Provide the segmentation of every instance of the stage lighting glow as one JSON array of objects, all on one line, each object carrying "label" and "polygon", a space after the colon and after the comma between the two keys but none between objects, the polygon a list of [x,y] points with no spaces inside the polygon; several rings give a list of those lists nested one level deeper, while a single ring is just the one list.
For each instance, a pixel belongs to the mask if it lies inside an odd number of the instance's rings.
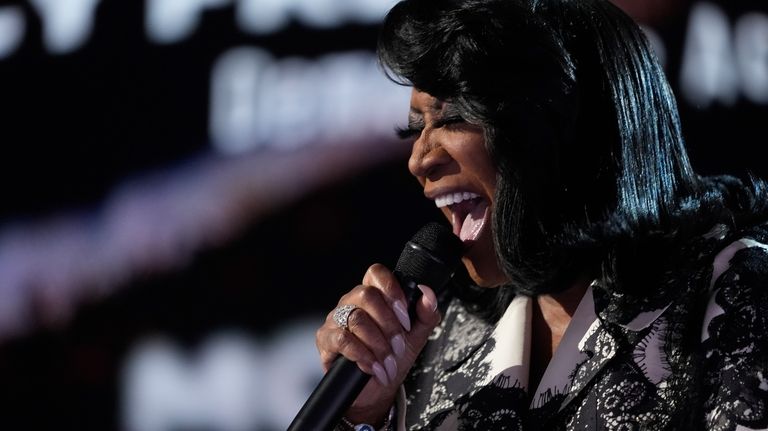
[{"label": "stage lighting glow", "polygon": [[14,53],[19,46],[24,36],[26,24],[22,13],[19,7],[13,6],[9,7],[0,7],[0,60]]},{"label": "stage lighting glow", "polygon": [[249,431],[257,429],[285,429],[323,373],[314,346],[314,332],[322,317],[309,321],[298,322],[283,328],[271,338],[254,338],[235,332],[214,333],[197,351],[184,352],[169,338],[148,338],[136,345],[127,357],[122,376],[122,415],[123,429],[130,431],[165,431],[171,429],[214,429],[224,431]]},{"label": "stage lighting glow", "polygon": [[93,26],[96,8],[100,0],[29,0],[35,8],[43,21],[43,32],[45,44],[50,52],[56,54],[66,54],[77,50],[90,36]]},{"label": "stage lighting glow", "polygon": [[267,146],[283,149],[296,149],[304,146],[392,137],[394,125],[403,121],[407,116],[408,88],[397,85],[387,80],[378,68],[374,55],[369,52],[352,52],[328,55],[316,60],[293,58],[276,60],[267,52],[258,48],[240,47],[224,53],[213,67],[211,91],[210,131],[214,148],[224,154],[237,154]]},{"label": "stage lighting glow", "polygon": [[739,70],[741,79],[743,83],[742,89],[747,98],[758,104],[768,104],[768,14],[754,12],[746,14],[740,18],[735,28],[735,39],[741,42],[736,44],[736,57],[741,66]]},{"label": "stage lighting glow", "polygon": [[333,0],[238,0],[236,7],[238,23],[244,31],[256,34],[262,34],[277,31],[288,23],[291,19],[295,19],[305,25],[318,28],[333,28],[347,23],[366,24],[374,24],[382,20],[385,14],[396,2],[395,0],[347,0],[343,1]]},{"label": "stage lighting glow", "polygon": [[350,23],[363,24],[374,24],[380,21],[395,2],[394,0],[363,0],[349,1],[327,0],[147,0],[145,23],[148,36],[155,43],[165,44],[181,42],[192,35],[199,25],[205,10],[227,6],[235,6],[237,25],[245,32],[251,34],[264,34],[276,32],[284,28],[292,19],[312,28],[331,28]]},{"label": "stage lighting glow", "polygon": [[203,13],[207,9],[228,5],[232,0],[147,0],[146,7],[145,24],[148,37],[156,43],[163,44],[178,42],[192,35],[200,23]]},{"label": "stage lighting glow", "polygon": [[714,103],[719,103],[726,106],[733,106],[742,94],[755,103],[762,104],[768,103],[768,16],[761,13],[747,13],[740,17],[734,27],[722,7],[708,2],[694,4],[690,15],[683,56],[680,84],[684,97],[693,105],[700,109],[706,109]]}]

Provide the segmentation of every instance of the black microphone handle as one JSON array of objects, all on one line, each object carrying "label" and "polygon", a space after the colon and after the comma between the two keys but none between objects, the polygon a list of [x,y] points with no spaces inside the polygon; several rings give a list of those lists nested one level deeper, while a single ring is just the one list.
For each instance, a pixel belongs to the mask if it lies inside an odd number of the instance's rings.
[{"label": "black microphone handle", "polygon": [[[372,377],[360,370],[356,363],[340,355],[321,380],[290,425],[287,431],[328,431],[332,430]],[[416,304],[423,293],[417,287],[417,282],[395,271],[394,273],[400,284],[406,297],[410,318],[414,316]]]}]

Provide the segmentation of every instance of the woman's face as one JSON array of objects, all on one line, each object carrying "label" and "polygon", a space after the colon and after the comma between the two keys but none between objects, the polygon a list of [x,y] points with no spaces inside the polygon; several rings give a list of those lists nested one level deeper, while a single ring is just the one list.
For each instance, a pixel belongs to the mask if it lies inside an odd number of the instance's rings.
[{"label": "woman's face", "polygon": [[463,262],[473,280],[480,286],[497,286],[506,282],[506,277],[498,265],[491,230],[491,217],[496,181],[496,171],[486,148],[482,128],[465,122],[451,105],[429,94],[413,89],[407,128],[400,135],[414,137],[412,153],[408,163],[410,172],[416,177],[424,189],[424,195],[435,203],[452,225],[454,234],[460,237],[466,246]]}]

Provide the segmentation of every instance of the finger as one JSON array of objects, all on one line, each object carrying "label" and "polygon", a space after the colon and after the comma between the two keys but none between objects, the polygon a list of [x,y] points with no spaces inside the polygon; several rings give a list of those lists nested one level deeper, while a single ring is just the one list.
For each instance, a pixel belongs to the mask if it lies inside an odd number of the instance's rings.
[{"label": "finger", "polygon": [[391,337],[387,337],[377,323],[366,310],[371,309],[361,307],[354,310],[349,316],[347,322],[349,331],[355,335],[376,357],[378,361],[383,362],[387,358],[392,356],[393,352],[389,341]]},{"label": "finger", "polygon": [[383,265],[377,263],[370,266],[363,277],[363,284],[377,287],[386,295],[392,299],[405,301],[405,296],[401,289],[398,281],[393,272]]},{"label": "finger", "polygon": [[335,359],[339,356],[338,352],[331,350],[329,346],[327,346],[326,341],[328,338],[325,334],[328,330],[325,325],[316,331],[315,338],[317,348],[320,355],[321,364],[324,372],[327,372],[330,366]]},{"label": "finger", "polygon": [[[382,351],[378,348],[386,348],[388,354],[393,353],[400,358],[404,352],[404,340],[403,327],[401,321],[392,305],[378,288],[370,286],[362,286],[357,290],[357,294],[352,299],[366,312],[368,321],[362,320],[360,323],[375,325],[382,337],[385,339],[383,343],[379,340],[370,339],[371,343],[372,341],[380,344],[376,347],[368,345],[377,355]],[[367,344],[369,339],[358,334],[361,339],[364,338]]]},{"label": "finger", "polygon": [[409,339],[414,340],[425,340],[439,323],[441,319],[440,313],[437,309],[438,302],[435,293],[429,286],[419,284],[418,288],[422,291],[422,295],[418,301],[415,310],[416,317],[413,321],[413,326],[410,335]]},{"label": "finger", "polygon": [[325,327],[317,332],[317,342],[324,369],[328,370],[336,358],[339,354],[356,363],[363,372],[375,376],[382,385],[388,385],[390,381],[384,366],[378,362],[375,355],[353,334],[349,331],[340,328],[332,329]]},{"label": "finger", "polygon": [[[405,295],[397,279],[389,269],[380,264],[373,264],[366,272],[363,278],[363,284],[377,287],[380,291],[403,329],[407,332],[411,330],[411,320],[408,314],[408,309]],[[389,333],[392,337],[395,334]]]},{"label": "finger", "polygon": [[[389,340],[385,336],[369,314],[357,308],[348,321],[348,329],[372,352],[376,355],[378,364],[382,364],[390,382],[394,381],[398,375],[397,361],[395,357]],[[399,356],[401,357],[404,352],[404,345]],[[376,364],[373,365],[375,371]]]}]

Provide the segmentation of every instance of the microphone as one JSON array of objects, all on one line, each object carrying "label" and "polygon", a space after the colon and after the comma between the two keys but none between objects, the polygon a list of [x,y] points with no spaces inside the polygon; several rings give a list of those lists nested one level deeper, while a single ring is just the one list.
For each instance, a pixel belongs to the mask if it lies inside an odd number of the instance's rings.
[{"label": "microphone", "polygon": [[[422,294],[416,285],[421,284],[429,285],[437,295],[445,288],[459,264],[464,244],[447,227],[433,222],[422,227],[405,246],[397,262],[394,274],[405,294],[410,317],[415,316],[415,307]],[[287,431],[331,430],[340,420],[343,414],[355,400],[371,377],[358,368],[357,364],[340,355],[333,364],[314,390],[289,427]]]}]

